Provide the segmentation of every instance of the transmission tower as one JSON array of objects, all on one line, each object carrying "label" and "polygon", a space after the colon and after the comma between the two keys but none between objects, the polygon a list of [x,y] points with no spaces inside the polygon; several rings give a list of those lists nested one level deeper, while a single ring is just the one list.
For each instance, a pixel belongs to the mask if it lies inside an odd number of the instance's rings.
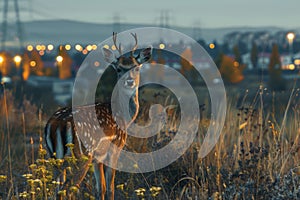
[{"label": "transmission tower", "polygon": [[113,17],[113,32],[116,32],[117,33],[121,32],[121,18],[119,14],[115,14]]},{"label": "transmission tower", "polygon": [[169,28],[170,26],[169,27],[170,20],[169,11],[167,10],[162,10],[160,14],[160,18],[159,19],[160,23],[160,27],[165,28]]},{"label": "transmission tower", "polygon": [[[9,14],[14,13],[15,20],[16,30],[15,34],[10,34],[9,36],[16,37],[19,49],[21,49],[23,42],[23,40],[22,35],[23,37],[22,31],[20,17],[19,7],[18,0],[4,0],[3,3],[3,16],[1,32],[1,50],[3,50],[5,51],[7,47],[6,44],[10,39],[15,39],[13,38],[8,38],[8,31],[11,28],[9,27],[11,20]],[[12,2],[13,4],[13,8],[11,8],[9,2]]]},{"label": "transmission tower", "polygon": [[200,27],[201,27],[200,21],[199,23],[198,21],[194,23],[193,30],[193,38],[197,41],[203,38],[201,38],[202,36],[202,31]]}]

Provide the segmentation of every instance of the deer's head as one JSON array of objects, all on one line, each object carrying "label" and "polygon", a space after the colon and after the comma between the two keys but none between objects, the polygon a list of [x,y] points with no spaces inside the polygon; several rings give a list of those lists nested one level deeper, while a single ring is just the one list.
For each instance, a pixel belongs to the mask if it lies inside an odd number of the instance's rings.
[{"label": "deer's head", "polygon": [[123,88],[129,90],[135,90],[137,89],[139,85],[140,73],[140,69],[143,63],[149,61],[152,55],[152,48],[151,46],[141,50],[136,56],[135,52],[138,46],[137,43],[137,36],[136,34],[132,34],[135,40],[135,45],[131,51],[129,56],[122,55],[121,44],[118,45],[116,44],[117,34],[114,33],[113,36],[114,45],[118,51],[120,55],[119,57],[115,56],[115,55],[111,50],[104,48],[102,50],[105,59],[115,70],[117,74],[119,82],[123,84]]},{"label": "deer's head", "polygon": [[139,106],[138,101],[138,91],[140,79],[140,69],[143,63],[147,62],[151,59],[152,53],[152,47],[150,46],[141,50],[138,54],[134,54],[138,47],[137,34],[131,34],[135,40],[135,44],[133,48],[130,52],[130,55],[127,56],[123,54],[121,48],[121,44],[117,45],[116,38],[117,40],[117,36],[114,32],[113,37],[114,46],[119,53],[119,57],[115,56],[114,52],[108,49],[104,48],[102,49],[103,55],[105,59],[115,70],[117,74],[118,78],[117,89],[113,95],[115,97],[117,97],[117,101],[115,102],[120,113],[126,109],[123,108],[128,107],[128,101],[125,100],[129,98],[129,106],[130,116],[126,120],[129,125],[129,118],[133,120],[136,116],[138,111]]}]

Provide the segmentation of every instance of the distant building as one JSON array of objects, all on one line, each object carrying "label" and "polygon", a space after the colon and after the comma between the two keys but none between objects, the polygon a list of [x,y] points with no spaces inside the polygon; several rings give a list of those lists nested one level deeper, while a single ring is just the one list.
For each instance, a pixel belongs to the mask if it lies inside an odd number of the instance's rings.
[{"label": "distant building", "polygon": [[53,99],[60,105],[66,105],[68,101],[70,101],[72,97],[72,93],[73,89],[74,79],[68,79],[62,80],[56,77],[38,76],[30,76],[27,81],[28,86],[35,88],[45,89],[43,90],[48,93],[51,92],[53,93]]},{"label": "distant building", "polygon": [[258,69],[268,70],[268,66],[270,62],[270,53],[260,53],[258,54],[258,58],[257,65]]},{"label": "distant building", "polygon": [[291,69],[291,65],[293,65],[293,60],[291,55],[287,54],[284,54],[280,56],[281,62],[281,66],[282,64],[281,68],[284,70],[289,70]]},{"label": "distant building", "polygon": [[242,59],[242,63],[246,65],[248,69],[252,70],[253,69],[253,65],[251,60],[251,56],[250,52],[247,53],[242,55],[241,57]]}]

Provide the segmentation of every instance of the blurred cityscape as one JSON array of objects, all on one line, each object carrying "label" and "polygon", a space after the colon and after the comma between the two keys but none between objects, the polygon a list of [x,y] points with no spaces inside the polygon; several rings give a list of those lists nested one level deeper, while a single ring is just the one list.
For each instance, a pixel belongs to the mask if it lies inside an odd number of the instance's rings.
[{"label": "blurred cityscape", "polygon": [[[20,17],[15,10],[16,20],[9,21],[6,15],[8,11],[4,9],[0,38],[1,42],[0,51],[0,74],[2,83],[6,83],[7,87],[20,88],[15,85],[23,85],[19,92],[36,93],[33,99],[41,98],[42,94],[49,93],[45,98],[52,97],[57,104],[64,105],[70,101],[74,79],[79,68],[83,61],[90,52],[99,48],[98,44],[111,36],[113,32],[119,32],[134,28],[144,27],[150,25],[122,23],[118,20],[111,24],[96,24],[64,20],[57,20],[21,22]],[[208,53],[217,65],[226,84],[239,84],[251,76],[261,76],[259,80],[271,83],[272,89],[285,89],[283,80],[299,78],[298,70],[300,66],[300,39],[298,30],[288,30],[276,27],[244,28],[228,28],[202,29],[198,27],[184,28],[171,26],[163,19],[159,26],[163,28],[172,28],[190,36],[198,42]],[[187,54],[192,57],[194,49],[192,45],[180,40],[166,41],[160,39],[153,45],[155,49],[152,63],[162,63],[174,68],[179,71],[196,84],[202,84],[199,80],[187,75],[192,69],[190,65],[197,65],[206,66],[207,60],[193,60],[193,63],[187,63],[182,61],[180,56],[172,54],[164,50],[168,45],[168,49],[179,49],[183,54]],[[104,47],[114,50],[115,46],[104,45]],[[94,65],[101,70],[101,62]]]}]

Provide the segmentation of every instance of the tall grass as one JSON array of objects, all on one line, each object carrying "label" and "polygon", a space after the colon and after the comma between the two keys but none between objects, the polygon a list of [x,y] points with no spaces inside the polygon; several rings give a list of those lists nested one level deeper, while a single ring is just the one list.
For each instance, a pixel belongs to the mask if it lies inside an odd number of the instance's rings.
[{"label": "tall grass", "polygon": [[[199,158],[198,154],[210,122],[210,109],[202,110],[197,136],[192,145],[183,156],[169,166],[154,172],[142,174],[133,174],[118,172],[116,179],[116,199],[300,199],[300,121],[299,88],[287,93],[272,93],[260,86],[256,91],[246,91],[242,93],[228,93],[227,115],[224,128],[217,144],[213,150],[203,159]],[[61,160],[49,159],[43,144],[43,125],[49,116],[25,99],[21,107],[16,106],[13,92],[8,90],[1,95],[0,134],[0,199],[58,199],[95,199],[95,191],[92,167],[79,189],[74,185],[78,173],[86,158],[77,159],[73,156]],[[168,144],[175,135],[178,124],[177,110],[169,111],[169,120],[158,136],[147,139],[129,138],[127,145],[128,150],[139,152],[149,152],[160,148]],[[150,98],[155,95],[150,91],[144,103],[150,102],[161,103],[162,105],[177,104],[178,102],[169,96],[167,92],[156,93],[154,99]],[[144,125],[148,118],[148,108],[144,107],[139,116],[140,123]],[[58,182],[56,178],[64,174],[66,178],[66,183]],[[201,100],[207,104],[206,108],[210,107],[206,98]]]}]

